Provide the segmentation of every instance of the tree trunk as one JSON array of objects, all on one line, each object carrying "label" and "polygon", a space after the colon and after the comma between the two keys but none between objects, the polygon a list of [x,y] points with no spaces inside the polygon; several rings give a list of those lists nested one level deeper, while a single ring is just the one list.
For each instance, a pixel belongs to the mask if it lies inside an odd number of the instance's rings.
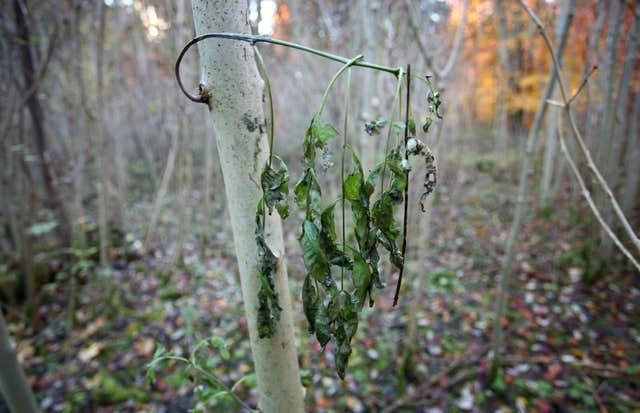
[{"label": "tree trunk", "polygon": [[213,141],[215,138],[213,134],[213,127],[211,117],[207,116],[205,120],[207,124],[206,131],[203,136],[204,140],[203,146],[205,151],[204,158],[203,194],[203,217],[204,221],[201,226],[202,251],[204,252],[208,243],[209,237],[209,233],[212,229],[211,222],[213,216],[211,203],[212,193],[211,188],[212,190],[213,156]]},{"label": "tree trunk", "polygon": [[[557,142],[554,131],[556,130],[560,108],[556,107],[550,107],[549,114],[546,123],[546,136],[544,156],[543,171],[541,186],[541,202],[543,207],[547,206],[549,200],[549,196],[554,170],[556,155]],[[563,23],[567,12],[569,12],[567,1],[563,1],[563,13],[557,15],[556,38],[560,39],[563,34]],[[559,61],[562,65],[562,57],[558,56]],[[554,91],[551,92],[553,97]]]},{"label": "tree trunk", "polygon": [[150,248],[152,239],[160,214],[163,202],[166,195],[171,177],[172,177],[175,166],[177,154],[179,150],[180,141],[177,128],[171,132],[171,145],[168,156],[167,161],[156,197],[154,201],[150,221],[147,230],[147,234],[145,240],[145,251]]},{"label": "tree trunk", "polygon": [[504,2],[503,0],[496,0],[495,7],[498,23],[498,32],[499,36],[498,45],[498,53],[500,64],[500,72],[502,75],[498,82],[498,119],[498,131],[499,146],[506,150],[510,144],[510,137],[508,121],[509,105],[509,98],[512,80],[511,65],[509,60],[507,20]]},{"label": "tree trunk", "polygon": [[[360,0],[359,4],[362,28],[364,40],[363,49],[364,56],[375,56],[376,27],[375,25],[376,17],[372,9],[372,5],[366,0]],[[374,80],[376,73],[370,70],[367,70],[362,73],[362,87],[361,92],[362,96],[361,113],[362,122],[369,122],[374,120],[374,116],[372,112],[372,95]],[[374,155],[376,151],[375,140],[366,134],[360,133],[361,160],[365,171],[370,170],[374,165]]]},{"label": "tree trunk", "polygon": [[633,218],[634,211],[637,216],[637,210],[634,208],[637,202],[638,187],[640,182],[640,162],[637,161],[640,157],[640,90],[635,95],[635,99],[632,114],[632,120],[629,129],[629,135],[625,163],[625,178],[622,205],[623,203],[623,209],[629,218]]},{"label": "tree trunk", "polygon": [[[618,187],[620,172],[619,167],[621,160],[621,154],[628,122],[628,109],[629,99],[632,92],[631,83],[632,83],[633,71],[640,33],[638,15],[640,12],[640,5],[636,5],[634,19],[631,31],[631,36],[628,42],[625,60],[624,59],[623,71],[619,81],[618,94],[615,105],[611,110],[613,118],[611,123],[612,129],[609,130],[612,135],[609,148],[608,158],[606,163],[603,167],[606,177],[611,188],[615,193]],[[603,236],[602,250],[604,259],[610,259],[613,251],[613,244],[610,237],[605,233]],[[607,206],[603,211],[603,217],[606,222],[611,222],[613,211],[607,201]]]},{"label": "tree trunk", "polygon": [[108,148],[106,141],[103,113],[103,72],[104,40],[106,13],[104,2],[98,2],[98,25],[96,39],[96,58],[95,62],[96,68],[96,98],[97,105],[96,110],[97,117],[96,126],[96,149],[97,151],[96,158],[98,166],[99,181],[97,185],[98,195],[99,246],[100,266],[104,270],[109,264],[108,250],[109,242],[108,209],[108,201],[109,177],[107,164],[108,160],[107,152]]},{"label": "tree trunk", "polygon": [[[526,210],[526,198],[529,191],[528,180],[531,172],[535,148],[548,100],[555,85],[558,75],[554,66],[537,111],[526,144],[525,152],[523,156],[520,174],[516,208],[507,241],[505,255],[502,266],[495,305],[495,315],[491,347],[493,355],[492,368],[492,376],[500,362],[500,354],[503,344],[503,338],[502,319],[505,314],[506,305],[505,298],[510,285],[512,272],[511,268],[517,239]],[[555,51],[557,57],[562,55],[575,10],[576,0],[570,0],[558,44]]]},{"label": "tree trunk", "polygon": [[[278,257],[278,270],[274,280],[282,311],[274,336],[268,339],[259,339],[257,327],[258,292],[260,287],[256,256],[257,252],[254,232],[256,207],[261,195],[258,185],[260,172],[267,159],[268,153],[266,137],[259,129],[249,130],[242,118],[264,118],[262,103],[262,82],[258,74],[254,56],[249,45],[222,40],[213,40],[199,44],[201,72],[201,89],[210,96],[209,107],[215,125],[218,151],[224,180],[241,279],[241,285],[260,398],[259,407],[266,413],[294,413],[303,412],[303,389],[301,384],[294,338],[293,318],[280,220],[276,213],[267,219],[267,242]],[[250,32],[247,6],[246,1],[206,0],[191,0],[196,31],[198,35],[208,32]]]},{"label": "tree trunk", "polygon": [[9,334],[5,322],[4,317],[0,310],[0,367],[0,392],[9,406],[12,413],[36,413],[40,411],[23,371],[18,361],[17,356],[10,342]]},{"label": "tree trunk", "polygon": [[14,0],[18,36],[22,42],[19,43],[24,80],[24,90],[34,87],[34,91],[30,95],[26,102],[33,122],[35,145],[39,160],[42,178],[47,197],[46,205],[55,211],[58,221],[58,230],[63,246],[71,246],[71,233],[69,220],[63,202],[54,185],[54,179],[50,169],[49,157],[46,134],[44,124],[44,112],[39,100],[36,82],[36,70],[32,55],[31,46],[32,37],[28,23],[26,6],[21,0]]},{"label": "tree trunk", "polygon": [[[606,41],[605,50],[608,54],[605,60],[603,77],[605,80],[605,98],[602,111],[604,118],[600,125],[598,144],[595,151],[596,159],[596,164],[602,170],[608,157],[611,133],[613,129],[614,115],[614,103],[615,83],[617,60],[617,44],[621,29],[625,8],[621,0],[611,0],[611,7],[609,25],[608,29],[609,33]],[[609,203],[603,195],[601,204]]]}]

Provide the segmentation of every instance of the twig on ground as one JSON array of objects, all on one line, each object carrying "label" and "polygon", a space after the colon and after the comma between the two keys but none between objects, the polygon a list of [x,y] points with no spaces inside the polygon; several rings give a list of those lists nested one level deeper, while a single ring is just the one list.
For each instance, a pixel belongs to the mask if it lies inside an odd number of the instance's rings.
[{"label": "twig on ground", "polygon": [[453,362],[448,366],[433,376],[426,382],[420,385],[414,393],[403,396],[385,408],[381,413],[393,413],[401,407],[408,405],[419,399],[424,399],[442,379],[450,375],[457,370],[466,367],[472,368],[467,372],[461,373],[448,383],[446,387],[450,387],[463,381],[467,380],[471,377],[475,377],[486,370],[475,365],[485,356],[489,349],[489,346],[484,346],[480,351],[464,356]]}]

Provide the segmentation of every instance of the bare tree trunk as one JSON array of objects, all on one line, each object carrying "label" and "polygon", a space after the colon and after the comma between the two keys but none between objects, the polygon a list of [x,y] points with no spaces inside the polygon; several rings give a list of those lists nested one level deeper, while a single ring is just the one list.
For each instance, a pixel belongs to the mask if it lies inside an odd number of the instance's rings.
[{"label": "bare tree trunk", "polygon": [[638,188],[640,181],[640,149],[640,91],[635,93],[631,122],[629,129],[629,137],[627,147],[625,163],[625,176],[623,196],[623,208],[628,217],[632,218],[634,212],[638,213],[634,208],[637,202]]},{"label": "bare tree trunk", "polygon": [[31,33],[28,22],[26,5],[20,0],[14,0],[14,5],[18,34],[21,40],[20,46],[25,89],[34,88],[26,102],[33,122],[35,145],[39,160],[42,178],[47,197],[46,205],[55,211],[58,221],[58,230],[63,246],[69,246],[71,242],[71,236],[70,223],[62,199],[54,186],[54,179],[51,171],[44,120],[44,111],[38,99],[36,72],[31,49]]},{"label": "bare tree trunk", "polygon": [[37,413],[40,411],[23,371],[18,361],[16,353],[11,344],[9,335],[2,311],[0,311],[0,367],[0,392],[6,401],[12,413]]},{"label": "bare tree trunk", "polygon": [[[522,221],[526,211],[526,199],[529,189],[528,180],[531,172],[535,148],[548,100],[555,85],[558,74],[554,66],[536,113],[535,119],[530,131],[523,156],[520,174],[516,208],[507,241],[504,259],[499,280],[498,291],[495,303],[495,316],[493,330],[493,336],[491,346],[493,355],[492,366],[492,373],[495,373],[500,364],[500,355],[503,345],[503,336],[502,319],[505,315],[506,305],[505,298],[510,285],[512,273],[511,267],[515,252],[515,248]],[[570,0],[558,44],[555,51],[556,56],[562,56],[569,30],[574,14],[576,0]]]},{"label": "bare tree trunk", "polygon": [[[601,60],[598,51],[603,28],[606,20],[606,2],[603,0],[594,0],[597,4],[597,8],[595,12],[597,18],[590,32],[589,42],[588,47],[585,52],[586,56],[583,77],[587,76],[593,65],[597,64]],[[585,131],[588,137],[589,145],[593,150],[597,149],[598,140],[600,139],[598,127],[600,121],[597,106],[591,98],[590,87],[587,87],[585,91],[586,95],[586,106]]]},{"label": "bare tree trunk", "polygon": [[[617,61],[616,56],[617,49],[616,47],[620,33],[625,8],[621,0],[611,0],[611,12],[608,29],[609,33],[606,41],[605,50],[608,54],[606,58],[604,66],[605,92],[605,99],[603,105],[603,113],[604,117],[601,124],[595,152],[596,158],[596,163],[599,168],[603,168],[608,157],[611,132],[613,130],[614,114],[614,107],[613,102],[615,90],[615,85],[616,65]],[[602,201],[601,205],[606,201]]]},{"label": "bare tree trunk", "polygon": [[[191,191],[192,183],[192,148],[193,142],[190,135],[182,139],[183,147],[180,153],[180,175],[179,180],[180,184],[178,190],[178,228],[175,245],[172,255],[171,262],[171,268],[174,269],[176,265],[182,264],[184,252],[184,243],[190,220],[187,212],[189,195]],[[180,121],[178,127],[182,134],[184,125]],[[178,116],[184,116],[182,113]]]},{"label": "bare tree trunk", "polygon": [[507,44],[508,38],[507,21],[505,9],[504,0],[496,0],[495,6],[498,22],[498,32],[499,36],[498,45],[498,54],[501,68],[503,75],[499,81],[498,94],[498,119],[499,143],[505,150],[509,147],[510,141],[509,125],[508,124],[509,96],[511,88],[512,76],[511,65],[509,59],[509,53]]},{"label": "bare tree trunk", "polygon": [[[242,120],[244,117],[264,119],[262,104],[262,82],[259,76],[251,48],[247,45],[221,40],[213,40],[199,45],[201,72],[201,89],[210,97],[209,106],[215,125],[218,149],[225,185],[241,280],[241,285],[260,398],[259,407],[266,413],[300,413],[304,411],[303,390],[300,379],[295,343],[291,299],[287,281],[287,268],[280,219],[275,214],[267,219],[267,242],[278,258],[278,271],[273,279],[282,311],[274,335],[270,338],[259,338],[257,327],[258,294],[260,283],[256,259],[257,253],[254,230],[256,207],[261,194],[256,182],[268,155],[267,142],[263,133],[258,130],[250,131]],[[246,0],[191,0],[197,35],[209,32],[250,32]]]},{"label": "bare tree trunk", "polygon": [[[375,15],[372,9],[373,5],[366,0],[360,0],[359,4],[362,28],[364,35],[364,47],[363,54],[366,56],[375,56],[376,38],[376,34]],[[362,87],[361,91],[362,95],[361,116],[364,122],[368,122],[373,120],[374,115],[372,112],[372,93],[377,75],[374,71],[367,70],[362,73]],[[361,137],[360,142],[361,153],[362,155],[361,160],[365,171],[369,170],[373,167],[375,162],[374,155],[376,152],[376,141],[365,133],[358,133]]]},{"label": "bare tree trunk", "polygon": [[[612,129],[609,130],[612,135],[609,148],[608,158],[606,164],[605,175],[612,190],[616,191],[618,187],[620,172],[618,167],[621,161],[621,154],[624,141],[624,133],[627,129],[628,109],[629,99],[632,92],[631,83],[636,54],[638,53],[638,42],[640,34],[638,16],[640,13],[640,4],[636,4],[635,15],[631,31],[631,35],[628,43],[623,71],[619,81],[618,94],[615,105],[611,110],[613,116],[611,123]],[[604,259],[610,259],[613,249],[613,244],[610,237],[606,234],[603,234],[602,252]],[[603,210],[603,219],[607,222],[611,222],[613,212],[611,207],[608,204]]]},{"label": "bare tree trunk", "polygon": [[205,120],[206,124],[206,131],[204,134],[204,149],[205,151],[204,158],[203,197],[203,212],[204,222],[201,228],[202,249],[203,253],[208,242],[209,234],[212,230],[211,222],[213,214],[211,201],[212,197],[213,174],[214,144],[215,137],[213,131],[213,124],[210,116],[207,115]]},{"label": "bare tree trunk", "polygon": [[[556,107],[550,107],[546,123],[546,133],[543,170],[541,186],[541,201],[543,206],[547,206],[549,199],[550,188],[553,175],[557,149],[557,142],[554,132],[556,128],[560,109]],[[569,12],[568,6],[570,6],[566,0],[563,3],[563,12],[558,14],[557,18],[556,33],[556,38],[560,39],[562,35],[563,25],[566,13]],[[559,60],[562,65],[562,59],[559,55]],[[555,85],[551,94],[553,95],[555,90]]]},{"label": "bare tree trunk", "polygon": [[149,249],[161,210],[164,199],[168,190],[170,180],[173,174],[173,171],[175,167],[176,159],[180,144],[180,140],[178,134],[178,129],[172,132],[172,138],[166,165],[156,197],[153,205],[150,219],[147,230],[147,234],[145,240],[145,250]]},{"label": "bare tree trunk", "polygon": [[99,180],[97,185],[98,195],[99,242],[99,247],[100,265],[103,269],[108,267],[109,263],[108,251],[109,245],[108,202],[109,179],[107,163],[108,161],[106,137],[104,124],[103,109],[103,73],[104,39],[106,14],[104,1],[98,2],[98,24],[96,42],[96,77],[97,87],[96,94],[97,98],[96,113],[97,117],[96,126],[96,148],[97,152],[96,156],[98,168]]}]

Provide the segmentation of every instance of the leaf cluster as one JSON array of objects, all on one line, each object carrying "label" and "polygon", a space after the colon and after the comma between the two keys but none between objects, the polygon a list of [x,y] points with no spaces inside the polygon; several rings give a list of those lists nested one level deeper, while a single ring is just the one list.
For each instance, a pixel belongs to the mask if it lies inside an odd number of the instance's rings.
[{"label": "leaf cluster", "polygon": [[278,302],[278,297],[275,287],[274,279],[276,274],[278,261],[276,256],[267,244],[265,238],[266,207],[270,215],[276,209],[283,220],[290,214],[287,200],[290,175],[287,167],[283,160],[276,156],[270,156],[276,163],[275,167],[270,161],[266,164],[261,175],[261,185],[263,196],[258,203],[256,214],[256,225],[255,236],[257,247],[257,261],[261,287],[258,293],[258,333],[260,338],[271,338],[275,331],[277,322],[280,318],[281,308]]}]

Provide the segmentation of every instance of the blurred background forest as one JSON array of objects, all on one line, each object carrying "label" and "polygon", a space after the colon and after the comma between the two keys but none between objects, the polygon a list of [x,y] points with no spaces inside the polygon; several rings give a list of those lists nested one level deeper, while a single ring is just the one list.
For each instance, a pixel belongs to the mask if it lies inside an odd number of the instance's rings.
[{"label": "blurred background forest", "polygon": [[[381,292],[376,307],[365,311],[344,382],[333,373],[333,361],[307,332],[299,293],[304,275],[297,217],[285,221],[285,237],[307,411],[338,412],[636,412],[640,411],[640,275],[631,261],[616,247],[592,213],[561,146],[561,137],[603,219],[637,259],[638,253],[572,135],[558,87],[548,88],[554,64],[534,23],[515,0],[458,0],[248,1],[253,31],[349,57],[362,53],[368,61],[391,66],[411,64],[413,72],[429,74],[443,101],[442,118],[424,140],[437,157],[438,185],[422,214],[418,202],[424,172],[412,173],[407,269],[401,304],[392,310],[393,287]],[[188,0],[7,0],[0,2],[0,296],[7,332],[43,411],[56,412],[183,412],[200,405],[203,411],[242,411],[228,394],[189,380],[190,372],[177,362],[158,368],[154,384],[145,383],[146,368],[159,344],[177,354],[188,354],[198,341],[214,334],[220,346],[209,350],[207,368],[254,407],[256,394],[236,262],[213,126],[205,106],[191,103],[179,92],[174,75],[174,59],[195,31]],[[636,233],[640,223],[640,20],[640,7],[635,0],[529,0],[527,4],[539,14],[555,45],[565,42],[559,57],[570,96],[580,89],[572,104],[573,114],[591,155]],[[275,96],[276,153],[290,165],[294,182],[302,169],[302,138],[327,82],[339,65],[295,50],[261,44]],[[393,75],[353,69],[350,135],[368,168],[382,155],[383,139],[365,133],[364,124],[388,114],[395,84]],[[495,306],[513,218],[519,204],[524,214],[508,266],[507,309],[499,323],[504,332],[503,368],[495,380],[487,380],[487,352],[494,330]],[[193,91],[200,75],[197,54],[193,49],[182,64],[183,81]],[[344,89],[336,89],[324,117],[341,125]],[[522,164],[531,161],[529,185],[518,203]],[[420,84],[413,91],[423,114],[427,91]],[[336,195],[341,181],[329,170],[327,176]],[[393,272],[385,280],[394,285]]]}]

